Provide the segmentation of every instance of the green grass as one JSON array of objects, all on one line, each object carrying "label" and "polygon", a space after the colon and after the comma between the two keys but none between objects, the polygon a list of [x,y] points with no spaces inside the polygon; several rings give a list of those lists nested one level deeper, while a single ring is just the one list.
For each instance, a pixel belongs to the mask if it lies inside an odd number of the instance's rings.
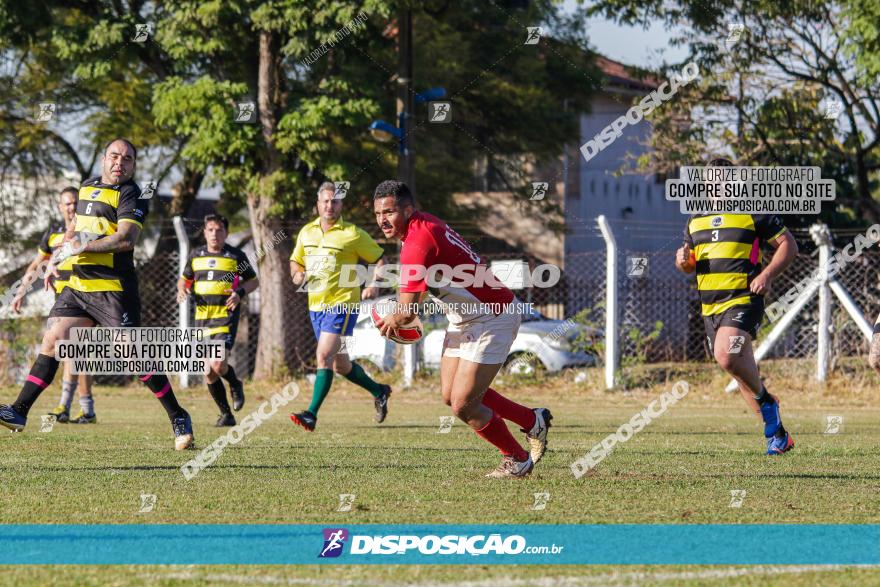
[{"label": "green grass", "polygon": [[[550,452],[526,481],[498,482],[482,477],[498,463],[498,454],[458,421],[447,435],[438,433],[439,417],[448,415],[435,379],[419,379],[415,391],[397,391],[391,401],[389,419],[381,427],[372,422],[372,401],[367,393],[338,378],[322,412],[317,432],[309,435],[289,422],[285,408],[192,481],[186,481],[178,469],[194,453],[174,453],[168,420],[155,400],[142,387],[96,389],[97,426],[56,425],[51,433],[40,433],[36,417],[24,434],[0,434],[0,523],[650,523],[880,523],[880,438],[877,376],[847,365],[825,386],[809,382],[812,364],[779,361],[764,368],[769,388],[782,396],[783,416],[796,441],[796,449],[782,458],[765,458],[760,424],[737,396],[722,393],[725,378],[707,365],[659,366],[642,374],[645,381],[683,378],[690,383],[691,393],[626,444],[619,446],[597,469],[578,481],[568,466],[669,386],[662,383],[624,393],[599,391],[599,373],[590,369],[586,383],[573,384],[573,373],[527,382],[504,381],[500,388],[519,401],[554,409]],[[64,579],[81,584],[363,584],[394,584],[467,581],[488,587],[531,584],[532,580],[566,584],[877,584],[878,570],[858,568],[632,567],[370,567],[65,567]],[[217,413],[205,389],[197,388],[179,394],[194,420],[198,446],[203,447],[221,434],[212,426]],[[21,584],[45,584],[58,577],[51,567],[14,568],[3,578]],[[284,384],[250,384],[246,414]],[[843,432],[823,435],[826,415],[843,415]],[[31,412],[36,416],[51,408],[58,395],[53,386]],[[154,512],[139,514],[141,492],[158,495]],[[341,492],[357,495],[351,512],[336,512]],[[551,493],[546,510],[532,511],[535,492]],[[731,490],[747,490],[742,507],[730,508]],[[289,408],[304,408],[311,389],[301,380],[302,395]],[[15,388],[0,389],[3,400],[15,396]]]}]

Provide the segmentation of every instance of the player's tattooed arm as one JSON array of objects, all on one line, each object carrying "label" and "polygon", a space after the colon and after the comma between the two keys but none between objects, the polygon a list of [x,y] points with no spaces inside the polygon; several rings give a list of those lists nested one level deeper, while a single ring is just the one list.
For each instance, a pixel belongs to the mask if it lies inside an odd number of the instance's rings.
[{"label": "player's tattooed arm", "polygon": [[123,222],[119,224],[118,231],[112,235],[89,242],[84,247],[83,252],[102,253],[115,253],[133,251],[141,230],[139,226],[130,222]]},{"label": "player's tattooed arm", "polygon": [[15,313],[19,313],[25,296],[30,290],[32,285],[40,276],[38,270],[43,263],[44,268],[48,261],[48,257],[39,252],[28,266],[19,286],[16,291],[11,303],[11,308]]}]

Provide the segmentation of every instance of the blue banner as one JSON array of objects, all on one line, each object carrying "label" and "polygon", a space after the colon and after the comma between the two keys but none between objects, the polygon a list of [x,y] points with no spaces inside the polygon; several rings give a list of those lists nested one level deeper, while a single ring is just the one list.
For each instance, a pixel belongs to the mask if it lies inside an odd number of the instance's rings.
[{"label": "blue banner", "polygon": [[880,564],[880,525],[332,525],[0,525],[0,564],[447,564]]}]

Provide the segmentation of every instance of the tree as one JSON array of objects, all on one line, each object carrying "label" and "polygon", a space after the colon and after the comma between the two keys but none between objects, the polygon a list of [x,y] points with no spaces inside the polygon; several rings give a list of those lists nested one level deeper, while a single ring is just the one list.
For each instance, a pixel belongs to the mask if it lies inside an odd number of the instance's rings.
[{"label": "tree", "polygon": [[[137,2],[124,5],[117,2],[95,0],[76,4],[53,2],[13,6],[7,2],[0,3],[0,51],[6,63],[0,93],[4,98],[0,107],[0,128],[2,132],[0,159],[4,174],[45,180],[36,184],[36,196],[46,195],[61,173],[72,168],[81,180],[90,175],[107,141],[118,136],[126,137],[139,147],[141,163],[138,176],[161,184],[176,170],[181,178],[170,188],[173,196],[168,212],[172,215],[184,214],[201,187],[205,175],[188,167],[180,157],[184,141],[156,125],[150,107],[155,84],[176,72],[188,68],[190,63],[175,62],[151,36],[143,42],[134,41],[137,24],[154,22],[160,16],[154,5]],[[57,105],[52,120],[42,123],[34,120],[35,105],[40,102],[51,102]],[[174,238],[170,225],[166,225],[159,246],[173,246]]]},{"label": "tree", "polygon": [[[704,159],[710,152],[727,147],[741,164],[818,165],[838,183],[837,213],[845,206],[851,217],[880,221],[880,204],[875,200],[876,182],[872,177],[880,167],[880,78],[877,74],[877,40],[876,5],[866,2],[822,2],[818,0],[782,3],[750,0],[729,1],[710,7],[687,0],[666,4],[613,0],[600,2],[596,9],[610,16],[620,13],[622,21],[635,22],[649,18],[660,18],[671,24],[686,19],[697,33],[675,42],[689,42],[691,56],[686,60],[697,59],[704,76],[701,84],[690,87],[655,112],[655,152],[639,161],[642,168],[666,169]],[[732,33],[731,24],[744,24],[740,38]]]},{"label": "tree", "polygon": [[[267,251],[260,261],[261,287],[261,319],[254,377],[281,376],[295,357],[287,335],[293,328],[305,332],[303,296],[295,296],[288,272],[290,241],[271,249],[274,236],[306,212],[306,193],[314,193],[315,182],[324,179],[342,179],[345,164],[331,148],[348,129],[365,127],[376,110],[376,102],[358,91],[344,79],[317,78],[298,63],[366,9],[378,14],[387,9],[383,3],[324,2],[319,9],[298,1],[274,2],[232,2],[207,5],[199,2],[181,2],[167,8],[157,38],[176,59],[186,59],[195,65],[191,74],[174,76],[158,85],[153,104],[158,122],[188,140],[181,156],[203,172],[210,171],[228,195],[246,200],[256,248]],[[237,104],[256,103],[255,125],[236,122]]]},{"label": "tree", "polygon": [[[9,0],[1,4],[0,44],[28,66],[31,86],[65,94],[87,145],[72,143],[68,153],[47,136],[37,159],[48,169],[77,167],[84,176],[92,166],[103,135],[125,134],[156,156],[158,176],[177,169],[182,177],[174,189],[182,211],[204,181],[221,185],[223,207],[246,206],[256,247],[271,250],[260,260],[261,312],[256,377],[277,376],[296,363],[291,330],[309,338],[311,331],[303,319],[305,295],[294,293],[287,273],[291,241],[269,248],[276,233],[311,216],[316,187],[324,180],[351,182],[346,217],[371,221],[371,194],[378,181],[395,175],[397,145],[376,143],[366,130],[371,120],[380,117],[393,121],[398,56],[394,16],[400,7],[389,0],[340,1],[240,0],[207,3],[193,0],[153,3],[88,0],[70,5],[53,2],[12,9]],[[521,190],[526,168],[511,161],[537,165],[559,158],[564,143],[578,140],[579,116],[600,79],[585,45],[583,18],[562,18],[551,0],[454,3],[426,0],[409,2],[415,21],[415,89],[445,85],[455,108],[451,125],[428,124],[426,104],[416,112],[417,186],[420,205],[452,220],[476,218],[473,210],[452,207],[450,193],[474,190],[476,164],[483,162],[501,184]],[[22,145],[11,139],[35,129],[10,131],[6,160],[23,166]],[[153,24],[151,43],[137,44],[129,39],[138,23]],[[238,103],[256,103],[254,125],[236,122]],[[545,36],[538,45],[525,45],[528,26],[545,26]],[[70,143],[68,129],[57,128],[56,135]]]},{"label": "tree", "polygon": [[[395,6],[389,2],[325,2],[316,7],[300,0],[271,2],[236,2],[206,5],[185,1],[170,8],[157,37],[175,58],[195,64],[191,75],[174,77],[161,84],[153,99],[158,122],[189,139],[182,156],[200,169],[212,171],[228,195],[245,197],[257,246],[269,241],[276,230],[311,213],[315,190],[322,180],[351,181],[354,202],[347,202],[347,214],[369,219],[369,201],[376,182],[393,175],[396,145],[377,145],[365,131],[369,123],[381,113],[392,119],[396,63],[395,24],[387,22]],[[438,212],[463,217],[467,212],[451,209],[449,193],[471,189],[476,154],[487,153],[496,159],[525,152],[535,157],[559,156],[562,142],[578,137],[578,114],[598,79],[582,46],[569,40],[525,49],[526,24],[553,21],[556,13],[551,2],[538,2],[528,11],[511,11],[477,2],[438,9],[414,2],[416,37],[415,65],[417,89],[442,84],[451,90],[457,119],[445,129],[427,127],[424,113],[417,116],[417,186],[420,204]],[[295,296],[287,274],[289,246],[273,249],[261,262],[261,319],[256,377],[273,376],[294,357],[286,336],[291,328],[308,329],[295,318],[304,315],[303,296]],[[258,125],[239,125],[232,120],[235,102],[246,102],[248,97],[256,101]],[[575,36],[581,21],[557,21],[564,34]],[[568,71],[571,62],[579,63],[580,70]],[[561,108],[568,97],[571,110]]]}]

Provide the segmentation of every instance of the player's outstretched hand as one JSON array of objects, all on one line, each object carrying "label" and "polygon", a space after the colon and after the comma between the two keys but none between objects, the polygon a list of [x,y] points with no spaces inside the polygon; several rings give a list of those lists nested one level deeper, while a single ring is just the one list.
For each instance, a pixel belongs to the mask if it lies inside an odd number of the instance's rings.
[{"label": "player's outstretched hand", "polygon": [[177,301],[179,304],[184,302],[189,294],[189,291],[185,289],[178,289],[177,294]]}]

